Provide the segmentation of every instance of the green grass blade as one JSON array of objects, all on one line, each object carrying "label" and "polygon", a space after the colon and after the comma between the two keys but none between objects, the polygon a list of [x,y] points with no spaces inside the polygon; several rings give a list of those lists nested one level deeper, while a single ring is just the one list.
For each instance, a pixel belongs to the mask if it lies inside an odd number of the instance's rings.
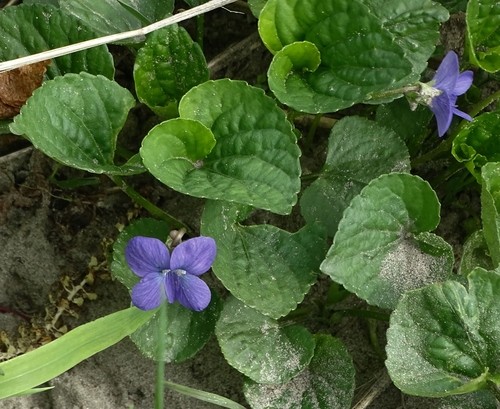
[{"label": "green grass blade", "polygon": [[91,356],[111,346],[133,332],[151,318],[155,310],[145,312],[133,307],[106,316],[78,327],[57,339],[35,350],[7,361],[0,363],[0,399],[23,393],[61,374]]},{"label": "green grass blade", "polygon": [[245,407],[229,399],[213,393],[203,391],[182,385],[167,381],[165,381],[165,385],[169,388],[173,390],[188,396],[229,409],[246,409]]},{"label": "green grass blade", "polygon": [[53,389],[55,387],[51,386],[50,387],[46,387],[34,388],[26,390],[15,395],[17,397],[21,396],[25,396],[34,394],[42,392]]}]

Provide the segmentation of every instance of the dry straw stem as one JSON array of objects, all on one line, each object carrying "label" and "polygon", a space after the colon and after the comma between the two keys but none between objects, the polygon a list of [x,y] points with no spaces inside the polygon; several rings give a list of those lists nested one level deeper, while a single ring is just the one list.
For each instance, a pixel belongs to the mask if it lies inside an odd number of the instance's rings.
[{"label": "dry straw stem", "polygon": [[375,383],[371,386],[368,392],[364,394],[361,398],[353,407],[353,409],[364,409],[368,408],[375,399],[390,386],[392,382],[385,368],[377,373],[377,379]]},{"label": "dry straw stem", "polygon": [[164,19],[142,28],[125,32],[113,34],[47,51],[24,57],[0,63],[0,73],[34,63],[58,57],[98,46],[145,35],[164,27],[183,21],[235,2],[237,0],[212,0],[201,5]]}]

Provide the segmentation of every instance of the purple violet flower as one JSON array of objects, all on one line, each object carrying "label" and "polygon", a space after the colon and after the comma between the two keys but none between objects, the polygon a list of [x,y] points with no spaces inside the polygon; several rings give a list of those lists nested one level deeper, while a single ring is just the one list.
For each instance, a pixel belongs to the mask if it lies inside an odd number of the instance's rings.
[{"label": "purple violet flower", "polygon": [[428,93],[431,98],[428,104],[436,117],[438,128],[438,134],[441,138],[447,131],[451,124],[453,114],[461,117],[467,120],[471,121],[472,117],[466,113],[457,109],[456,104],[457,97],[465,93],[471,86],[473,79],[473,72],[469,71],[459,72],[459,67],[458,56],[454,51],[449,51],[438,68],[432,81],[426,85],[432,87],[432,92]]},{"label": "purple violet flower", "polygon": [[130,240],[125,249],[125,257],[130,269],[142,279],[132,288],[132,304],[143,310],[149,310],[157,308],[167,299],[170,304],[177,301],[185,307],[195,311],[201,311],[207,307],[211,299],[211,293],[206,283],[198,277],[209,270],[215,259],[216,253],[216,243],[211,237],[198,237],[187,240],[173,249],[171,256],[167,247],[161,240],[149,237],[137,236]]}]

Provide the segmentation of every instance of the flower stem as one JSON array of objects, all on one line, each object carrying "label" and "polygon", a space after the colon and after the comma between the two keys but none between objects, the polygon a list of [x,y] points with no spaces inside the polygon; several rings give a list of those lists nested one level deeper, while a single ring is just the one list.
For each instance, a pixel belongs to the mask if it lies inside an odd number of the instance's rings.
[{"label": "flower stem", "polygon": [[405,94],[411,92],[418,92],[421,88],[421,86],[417,84],[418,85],[411,85],[403,87],[392,89],[386,91],[378,92],[370,94],[371,99],[384,99],[390,97],[397,97],[401,94]]},{"label": "flower stem", "polygon": [[153,216],[167,222],[172,229],[178,229],[183,228],[189,232],[193,232],[190,228],[182,222],[172,216],[155,205],[140,194],[134,189],[125,182],[120,176],[114,175],[108,175],[113,182],[136,203],[144,208]]},{"label": "flower stem", "polygon": [[315,172],[317,173],[313,173],[302,175],[301,176],[301,180],[304,181],[313,180],[317,179],[323,175],[325,174],[322,172]]},{"label": "flower stem", "polygon": [[164,409],[165,374],[165,367],[164,354],[165,350],[166,314],[167,304],[164,302],[160,307],[158,312],[159,316],[158,335],[157,339],[158,341],[156,355],[155,387],[154,398],[154,409]]},{"label": "flower stem", "polygon": [[164,395],[165,385],[164,381],[165,375],[165,362],[159,360],[156,362],[155,381],[154,404],[154,409],[164,409]]},{"label": "flower stem", "polygon": [[367,321],[370,343],[373,349],[382,362],[387,358],[385,354],[384,349],[381,347],[377,333],[377,329],[378,323],[377,321],[372,319],[368,319]]},{"label": "flower stem", "polygon": [[417,167],[434,159],[444,153],[449,152],[452,146],[453,138],[451,137],[444,141],[435,148],[416,158],[411,161],[411,167],[413,168]]},{"label": "flower stem", "polygon": [[204,15],[198,15],[196,19],[196,40],[202,50],[203,50],[204,39],[204,35],[205,27],[204,29],[205,24]]},{"label": "flower stem", "polygon": [[321,114],[316,114],[311,124],[305,139],[306,143],[309,148],[312,148],[313,142],[313,140],[320,122],[322,117],[323,117],[323,114],[319,113]]},{"label": "flower stem", "polygon": [[389,322],[389,314],[384,312],[368,310],[354,309],[333,309],[332,312],[333,313],[341,314],[343,316],[351,316],[369,319],[373,319],[378,321],[382,321]]},{"label": "flower stem", "polygon": [[475,104],[470,111],[470,116],[474,117],[492,103],[497,100],[500,99],[500,90],[498,90],[484,99]]}]

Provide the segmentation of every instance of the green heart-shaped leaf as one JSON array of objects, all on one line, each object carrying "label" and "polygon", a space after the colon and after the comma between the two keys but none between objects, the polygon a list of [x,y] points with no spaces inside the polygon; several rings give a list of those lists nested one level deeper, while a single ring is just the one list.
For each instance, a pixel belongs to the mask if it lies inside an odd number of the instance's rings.
[{"label": "green heart-shaped leaf", "polygon": [[483,69],[490,72],[495,72],[500,70],[500,31],[498,27],[500,19],[500,8],[497,0],[470,0],[467,5],[466,17],[467,27],[467,42],[470,53],[470,60]]},{"label": "green heart-shaped leaf", "polygon": [[[273,100],[268,97],[260,90],[240,81],[220,80],[206,82],[190,90],[182,99],[179,106],[181,120],[180,125],[198,121],[210,130],[217,142],[211,150],[207,149],[193,159],[190,149],[186,149],[184,156],[180,153],[175,145],[166,144],[150,146],[149,135],[144,140],[141,155],[148,170],[163,183],[180,192],[194,196],[246,204],[281,214],[288,214],[296,202],[300,183],[299,149],[291,125]],[[192,133],[192,148],[196,145],[199,137]],[[184,134],[189,133],[179,128],[177,132]]]},{"label": "green heart-shaped leaf", "polygon": [[481,267],[487,270],[491,270],[495,268],[492,261],[484,235],[482,230],[478,230],[469,236],[463,246],[463,253],[460,261],[459,272],[464,278],[476,267]]},{"label": "green heart-shaped leaf", "polygon": [[452,13],[460,11],[465,12],[468,1],[469,0],[437,0],[439,1],[436,1],[444,6]]},{"label": "green heart-shaped leaf", "polygon": [[249,0],[248,3],[253,15],[257,18],[259,17],[260,12],[264,6],[266,4],[267,0]]},{"label": "green heart-shaped leaf", "polygon": [[117,136],[124,124],[129,111],[136,103],[129,91],[103,76],[95,76],[85,73],[69,74],[44,83],[41,87],[37,89],[11,125],[10,128],[13,133],[26,136],[35,147],[54,159],[66,165],[95,173],[130,174],[144,172],[142,165],[136,156],[123,165],[114,165],[114,158]]},{"label": "green heart-shaped leaf", "polygon": [[[144,164],[152,174],[161,180],[167,179],[171,187],[184,187],[189,191],[198,187],[205,182],[201,177],[205,174],[195,171],[203,166],[203,160],[213,148],[216,141],[211,131],[200,122],[178,118],[166,121],[158,125],[151,130],[143,141],[140,151]],[[191,175],[191,178],[186,178],[186,174]]]},{"label": "green heart-shaped leaf", "polygon": [[320,269],[332,278],[370,303],[385,308],[393,309],[401,295],[409,290],[421,287],[427,284],[447,279],[451,274],[454,261],[453,251],[450,245],[441,238],[428,232],[435,229],[439,222],[440,205],[436,195],[428,183],[415,175],[395,173],[381,176],[370,183],[352,201],[339,224],[333,243]]},{"label": "green heart-shaped leaf", "polygon": [[410,170],[410,164],[408,150],[399,137],[390,130],[364,118],[358,117],[346,117],[335,124],[330,134],[326,161],[318,179],[305,190],[300,200],[301,212],[308,223],[319,221],[330,236],[334,236],[339,222],[345,209],[362,188],[374,178],[386,173],[395,172],[405,172]]},{"label": "green heart-shaped leaf", "polygon": [[314,338],[304,327],[296,325],[283,325],[272,319],[247,306],[232,296],[231,298],[227,299],[220,317],[216,325],[216,335],[223,354],[230,365],[256,382],[268,384],[283,383],[288,381],[302,371],[309,363],[314,354],[315,342]]},{"label": "green heart-shaped leaf", "polygon": [[84,22],[98,34],[102,36],[117,33],[133,30],[154,22],[172,13],[174,0],[101,0],[97,1],[93,0],[59,0],[61,10],[70,15],[71,15]]},{"label": "green heart-shaped leaf", "polygon": [[387,356],[386,366],[395,385],[405,393],[422,396],[437,397],[470,392],[486,388],[488,382],[500,385],[500,363],[498,349],[500,342],[500,327],[497,322],[500,315],[500,274],[477,268],[469,276],[469,292],[460,284],[453,281],[431,285],[408,293],[403,296],[391,317],[388,333]]},{"label": "green heart-shaped leaf", "polygon": [[497,402],[495,398],[491,392],[482,390],[480,391],[465,394],[446,396],[448,397],[437,399],[433,399],[437,406],[434,408],[437,409],[498,409]]},{"label": "green heart-shaped leaf", "polygon": [[[160,359],[166,362],[182,362],[194,356],[206,343],[212,335],[222,306],[216,294],[212,291],[212,299],[210,305],[205,310],[198,312],[188,309],[177,303],[172,304],[166,303],[159,308],[166,308],[166,315],[162,317],[161,311],[157,311],[149,321],[130,335],[131,339],[145,356],[154,360]],[[164,342],[165,349],[162,356],[158,357],[158,345]],[[164,324],[165,330],[161,332],[161,319],[166,320]],[[161,342],[159,337],[164,338]]]},{"label": "green heart-shaped leaf", "polygon": [[287,383],[276,385],[268,385],[256,383],[247,379],[244,386],[244,392],[246,399],[250,404],[252,408],[281,409],[285,408],[292,409],[314,408],[321,409],[350,409],[354,392],[355,380],[355,372],[351,357],[345,347],[339,340],[328,335],[316,335],[316,345],[314,356],[306,369]]},{"label": "green heart-shaped leaf", "polygon": [[174,10],[174,0],[118,0],[121,5],[128,9],[128,11],[132,14],[138,15],[141,20],[145,23],[150,24],[166,17],[172,14]]},{"label": "green heart-shaped leaf", "polygon": [[[0,60],[7,60],[48,50],[91,39],[95,37],[95,33],[78,19],[66,14],[53,6],[38,4],[5,7],[0,12]],[[112,79],[114,75],[114,66],[113,59],[106,46],[100,46],[76,53],[63,56],[54,59],[47,69],[47,75],[51,78],[71,72],[78,73],[84,71],[94,74],[100,74]]]},{"label": "green heart-shaped leaf", "polygon": [[399,99],[387,104],[382,104],[377,108],[376,115],[376,122],[380,125],[391,129],[405,142],[411,157],[417,156],[426,145],[423,143],[428,134],[428,126],[433,116],[432,111],[426,107],[420,105],[414,110],[411,109],[406,99]]},{"label": "green heart-shaped leaf", "polygon": [[364,101],[388,101],[401,96],[400,92],[386,92],[416,82],[424,69],[438,39],[438,25],[449,17],[447,10],[429,0],[419,0],[410,2],[370,0],[269,0],[259,15],[259,32],[264,43],[275,56],[268,71],[269,86],[280,101],[300,111],[315,113],[336,111]]},{"label": "green heart-shaped leaf", "polygon": [[490,255],[495,268],[500,264],[500,162],[489,162],[481,169],[482,183],[481,201],[482,207],[481,213],[482,217],[484,238],[488,246]]},{"label": "green heart-shaped leaf", "polygon": [[136,91],[139,99],[146,104],[160,116],[177,116],[177,103],[186,92],[194,86],[208,80],[209,76],[207,64],[199,45],[193,41],[185,29],[176,25],[174,25],[156,31],[149,35],[145,45],[139,50],[134,67],[134,78]]},{"label": "green heart-shaped leaf", "polygon": [[469,171],[480,181],[481,167],[488,162],[496,162],[500,161],[500,146],[498,143],[497,136],[500,132],[500,112],[496,111],[482,114],[474,119],[474,121],[467,123],[460,131],[453,141],[452,154],[459,162],[463,162]]},{"label": "green heart-shaped leaf", "polygon": [[326,243],[320,229],[309,225],[293,234],[270,225],[243,226],[237,223],[247,218],[248,210],[243,207],[225,202],[207,202],[202,218],[202,234],[216,238],[218,248],[217,257],[212,267],[215,274],[232,294],[246,304],[276,319],[287,314],[300,303],[316,279],[316,273],[326,250]]}]

